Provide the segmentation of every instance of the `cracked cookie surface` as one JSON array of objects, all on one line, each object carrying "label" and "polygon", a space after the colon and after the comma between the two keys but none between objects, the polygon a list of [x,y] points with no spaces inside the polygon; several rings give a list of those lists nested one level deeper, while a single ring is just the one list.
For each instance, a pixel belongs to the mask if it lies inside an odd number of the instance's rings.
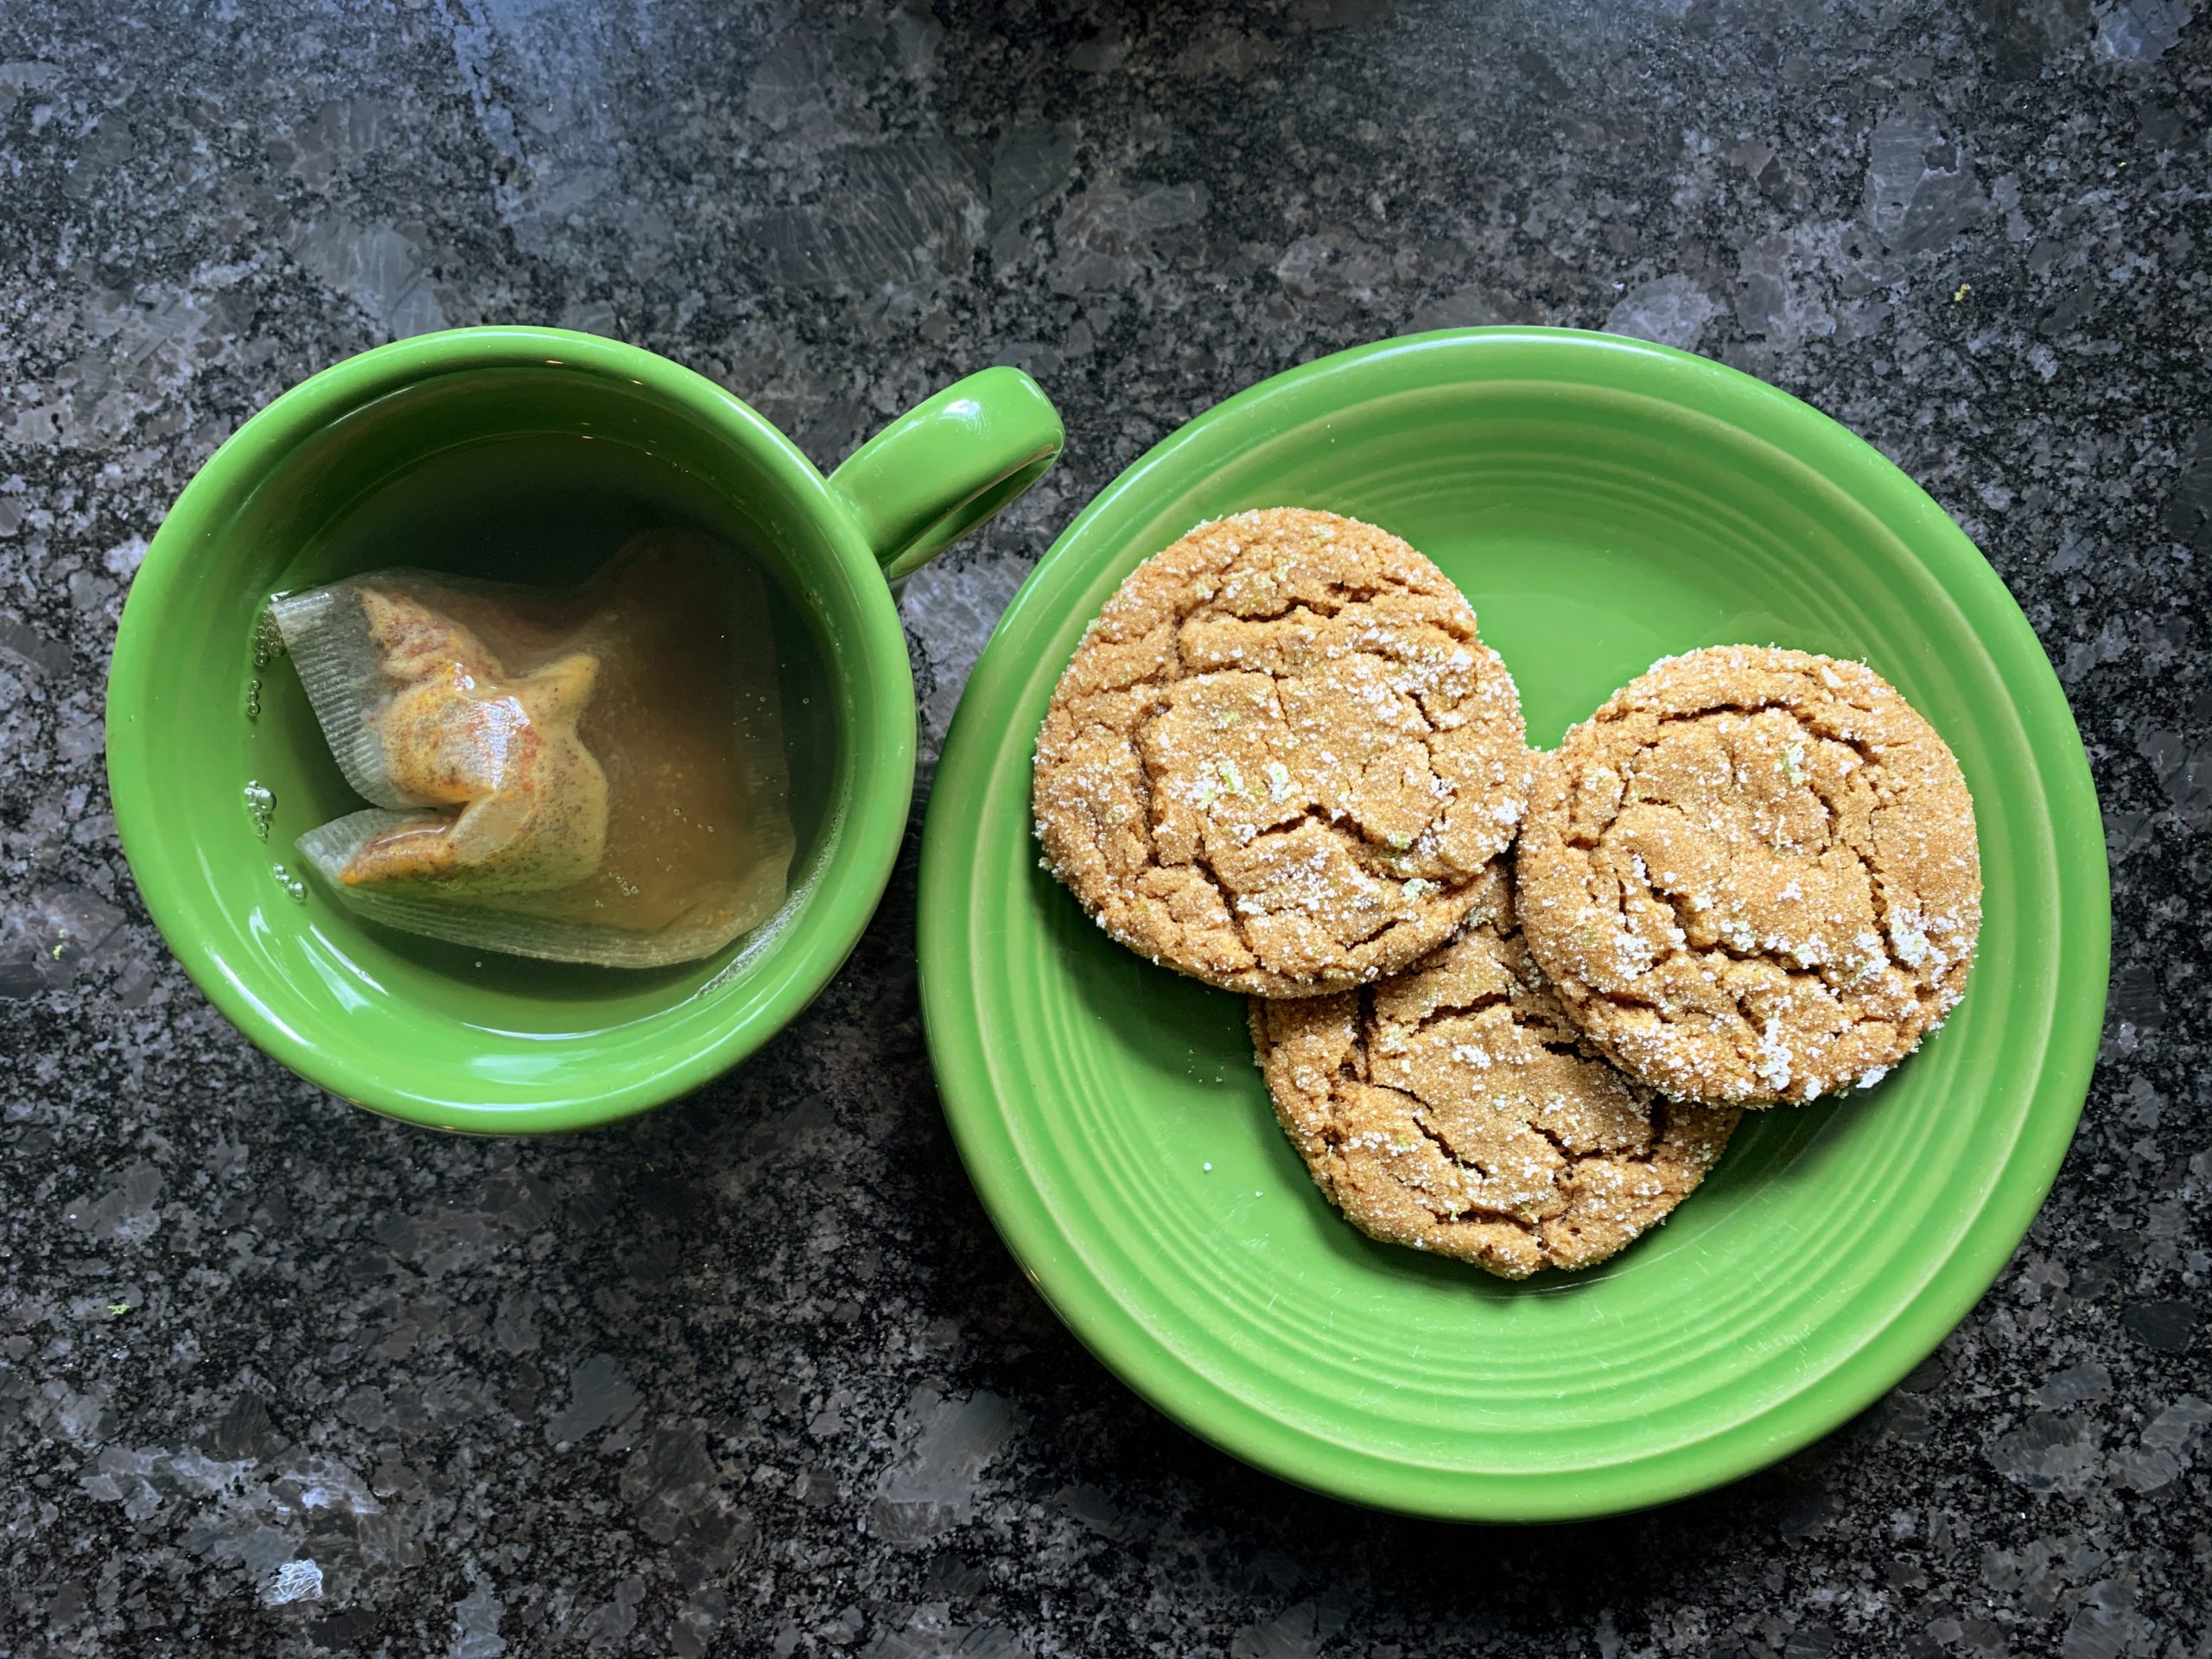
[{"label": "cracked cookie surface", "polygon": [[1324,512],[1285,508],[1248,512],[1203,524],[1132,571],[1084,636],[1053,696],[1035,748],[1033,804],[1047,865],[1112,937],[1147,957],[1226,989],[1292,997],[1341,989],[1400,969],[1448,937],[1466,915],[1484,872],[1512,840],[1525,804],[1529,758],[1516,689],[1500,658],[1479,640],[1473,609],[1433,563],[1385,531]]},{"label": "cracked cookie surface", "polygon": [[1947,1016],[1962,995],[1979,932],[1981,889],[1973,804],[1955,756],[1936,731],[1880,677],[1863,665],[1783,649],[1731,645],[1666,659],[1620,690],[1540,762],[1517,858],[1518,903],[1531,950],[1587,1035],[1625,1071],[1674,1097],[1758,1105],[1808,1100],[1852,1084],[1870,1088]]},{"label": "cracked cookie surface", "polygon": [[1674,1104],[1631,1083],[1583,1041],[1527,951],[1512,915],[1510,884],[1500,868],[1485,880],[1465,931],[1409,970],[1356,992],[1294,1001],[1252,1001],[1249,1014],[1255,1051],[1281,1123],[1320,1189],[1355,1225],[1376,1238],[1468,1261],[1504,1278],[1522,1278],[1543,1267],[1580,1268],[1607,1258],[1667,1216],[1700,1181],[1722,1151],[1739,1115],[1738,1109]]}]

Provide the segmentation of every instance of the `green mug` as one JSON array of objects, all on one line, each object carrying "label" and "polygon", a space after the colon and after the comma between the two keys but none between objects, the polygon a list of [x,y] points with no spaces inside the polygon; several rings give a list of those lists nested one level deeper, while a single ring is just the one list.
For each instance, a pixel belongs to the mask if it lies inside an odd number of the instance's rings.
[{"label": "green mug", "polygon": [[[571,1130],[641,1112],[694,1088],[755,1051],[824,987],[859,939],[890,877],[911,803],[918,710],[892,584],[1014,499],[1051,467],[1062,445],[1061,422],[1031,378],[1006,366],[970,376],[893,422],[826,478],[763,416],[707,379],[651,353],[602,339],[543,328],[483,327],[431,334],[367,352],[314,377],[248,421],[190,482],[149,547],[122,616],[107,694],[108,766],[119,837],[151,915],[194,981],[263,1050],[326,1090],[383,1114],[454,1131],[505,1133]],[[769,580],[798,840],[789,899],[773,921],[705,962],[640,973],[540,963],[392,934],[353,918],[298,873],[295,836],[358,805],[335,768],[295,673],[257,643],[266,597],[390,563],[548,584],[578,581],[632,530],[673,521],[695,524],[750,554]]]}]

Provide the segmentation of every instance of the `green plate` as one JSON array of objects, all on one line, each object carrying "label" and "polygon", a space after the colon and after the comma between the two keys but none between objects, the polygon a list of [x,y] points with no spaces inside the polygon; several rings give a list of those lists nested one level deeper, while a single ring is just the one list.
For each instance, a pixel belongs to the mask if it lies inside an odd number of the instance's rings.
[{"label": "green plate", "polygon": [[[969,1172],[1007,1242],[1051,1305],[1102,1359],[1160,1408],[1217,1446],[1292,1481],[1360,1503],[1440,1516],[1501,1521],[1587,1516],[1674,1499],[1756,1470],[1837,1426],[1897,1382],[1969,1310],[2021,1240],[2061,1161],[2085,1096],[2101,1024],[2109,953],[2109,895],[2099,810],[2079,734],[2040,645],[1995,573],[1936,504],[1872,448],[1798,400],[1713,362],[1622,339],[1555,330],[1474,330],[1396,340],[1313,362],[1238,395],[1161,442],[1098,497],[1050,550],[1014,601],[969,683],[937,774],[921,853],[920,947],[924,1016],[947,1114]],[[1033,734],[1083,626],[1134,565],[1206,518],[1274,504],[1325,507],[1380,524],[1431,555],[1466,593],[1521,686],[1533,741],[1545,746],[1657,657],[1716,642],[1775,643],[1869,661],[1931,719],[1956,750],[1977,801],[1986,894],[1980,957],[1965,1002],[1947,1027],[1872,1095],[1751,1116],[1714,1175],[1665,1227],[1598,1269],[1511,1284],[1359,1236],[1320,1198],[1276,1128],[1252,1061],[1240,1001],[1153,966],[1109,942],[1038,864],[1028,804]]]}]

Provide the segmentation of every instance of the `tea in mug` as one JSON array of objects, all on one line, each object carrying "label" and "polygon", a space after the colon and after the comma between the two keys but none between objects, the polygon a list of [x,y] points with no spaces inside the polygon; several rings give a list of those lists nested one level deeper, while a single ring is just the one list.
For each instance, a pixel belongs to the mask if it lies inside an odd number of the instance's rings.
[{"label": "tea in mug", "polygon": [[690,530],[654,530],[634,537],[579,590],[558,591],[465,580],[410,569],[384,569],[276,599],[270,607],[335,760],[368,807],[308,832],[298,847],[340,903],[366,918],[421,935],[518,955],[620,967],[653,967],[709,956],[771,918],[786,897],[794,842],[772,639],[762,578],[729,549]]}]

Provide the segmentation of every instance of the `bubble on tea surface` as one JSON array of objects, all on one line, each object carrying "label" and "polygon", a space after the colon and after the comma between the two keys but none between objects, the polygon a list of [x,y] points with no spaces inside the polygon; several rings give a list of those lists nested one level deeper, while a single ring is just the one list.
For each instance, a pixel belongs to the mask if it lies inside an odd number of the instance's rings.
[{"label": "bubble on tea surface", "polygon": [[275,803],[273,791],[257,781],[250,781],[244,786],[243,798],[246,813],[258,839],[267,841],[270,831]]},{"label": "bubble on tea surface", "polygon": [[264,607],[257,618],[253,638],[253,665],[257,670],[264,668],[287,655],[287,646],[273,607],[276,601],[286,595],[272,595],[270,605]]}]

